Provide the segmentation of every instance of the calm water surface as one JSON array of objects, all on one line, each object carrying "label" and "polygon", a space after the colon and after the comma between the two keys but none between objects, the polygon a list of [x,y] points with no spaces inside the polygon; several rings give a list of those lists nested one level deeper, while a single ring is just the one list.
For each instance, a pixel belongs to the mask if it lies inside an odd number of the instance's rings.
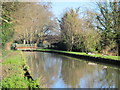
[{"label": "calm water surface", "polygon": [[30,68],[31,72],[32,75],[34,79],[39,79],[39,82],[42,87],[55,88],[120,88],[120,70],[118,69],[111,68],[108,66],[106,66],[89,62],[83,61],[84,60],[78,61],[77,61],[78,59],[73,58],[62,55],[50,53],[40,52],[25,52],[27,59],[27,63]]}]

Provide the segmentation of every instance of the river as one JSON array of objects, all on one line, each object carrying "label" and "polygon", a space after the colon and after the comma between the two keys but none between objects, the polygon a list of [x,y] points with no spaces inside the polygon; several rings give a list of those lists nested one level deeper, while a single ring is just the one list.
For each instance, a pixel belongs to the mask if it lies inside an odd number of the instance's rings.
[{"label": "river", "polygon": [[34,79],[37,79],[41,87],[56,88],[120,88],[120,69],[116,69],[113,67],[108,66],[94,63],[83,60],[70,57],[63,55],[56,54],[52,53],[40,52],[23,52],[26,54],[27,62],[27,63],[30,68],[31,74]]}]

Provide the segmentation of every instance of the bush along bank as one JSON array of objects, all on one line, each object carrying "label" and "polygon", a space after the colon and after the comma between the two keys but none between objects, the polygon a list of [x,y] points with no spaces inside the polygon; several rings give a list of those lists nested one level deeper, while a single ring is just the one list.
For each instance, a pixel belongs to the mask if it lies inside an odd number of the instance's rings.
[{"label": "bush along bank", "polygon": [[77,58],[82,59],[89,61],[98,62],[102,63],[111,64],[117,66],[119,66],[120,64],[120,56],[105,56],[98,54],[91,54],[87,53],[89,54],[82,52],[76,52],[64,51],[49,49],[36,49],[38,50],[34,50],[32,51],[37,51],[48,52],[57,53],[70,56]]},{"label": "bush along bank", "polygon": [[26,62],[23,56],[21,51],[15,51],[13,52],[8,56],[5,58],[3,58],[2,65],[2,78],[1,82],[2,82],[1,88],[4,88],[2,89],[7,88],[40,88],[38,84],[37,85],[37,80],[33,80],[33,79],[30,75],[28,69],[28,65],[27,67]]}]

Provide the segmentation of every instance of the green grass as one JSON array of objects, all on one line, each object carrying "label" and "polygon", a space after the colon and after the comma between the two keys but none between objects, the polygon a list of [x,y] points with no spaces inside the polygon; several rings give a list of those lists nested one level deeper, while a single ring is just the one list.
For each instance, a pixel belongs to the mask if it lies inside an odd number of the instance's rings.
[{"label": "green grass", "polygon": [[39,51],[53,51],[57,52],[68,53],[72,54],[81,55],[87,56],[96,57],[108,59],[116,60],[120,60],[120,56],[104,56],[100,54],[96,54],[94,55],[87,54],[83,52],[76,52],[64,51],[57,50],[49,49],[36,49]]},{"label": "green grass", "polygon": [[25,61],[21,59],[24,59],[22,58],[20,53],[17,52],[18,54],[10,56],[4,60],[5,61],[1,64],[16,64],[21,65],[25,64]]},{"label": "green grass", "polygon": [[31,88],[37,88],[36,85],[37,81],[27,80],[28,79],[21,76],[15,75],[11,75],[10,77],[4,78],[4,80],[2,82],[2,88],[26,88],[30,87]]},{"label": "green grass", "polygon": [[5,88],[27,88],[29,83],[27,79],[23,77],[21,77],[17,75],[18,76],[14,75],[12,75],[6,78],[4,78],[4,80],[2,82],[2,87]]},{"label": "green grass", "polygon": [[[37,81],[27,80],[28,79],[24,78],[24,74],[26,72],[22,69],[26,68],[26,62],[24,57],[23,56],[21,51],[15,51],[13,52],[13,51],[11,52],[12,54],[4,59],[2,63],[2,68],[5,69],[6,72],[2,72],[6,74],[6,77],[3,77],[2,82],[2,86],[0,87],[5,88],[29,88],[27,87],[33,88],[37,88],[36,85],[37,85]],[[25,67],[22,66],[25,65]]]},{"label": "green grass", "polygon": [[4,50],[3,48],[2,52],[2,56],[3,58],[14,51],[11,50]]}]

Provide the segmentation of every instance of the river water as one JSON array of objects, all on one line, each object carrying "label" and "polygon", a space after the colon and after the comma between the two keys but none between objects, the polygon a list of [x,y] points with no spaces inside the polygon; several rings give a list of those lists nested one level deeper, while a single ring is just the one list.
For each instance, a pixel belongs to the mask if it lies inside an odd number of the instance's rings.
[{"label": "river water", "polygon": [[31,74],[33,78],[38,80],[41,87],[56,88],[120,88],[120,70],[107,66],[94,63],[83,60],[78,59],[62,55],[50,53],[42,52],[25,52],[27,60],[27,63],[30,68]]}]

